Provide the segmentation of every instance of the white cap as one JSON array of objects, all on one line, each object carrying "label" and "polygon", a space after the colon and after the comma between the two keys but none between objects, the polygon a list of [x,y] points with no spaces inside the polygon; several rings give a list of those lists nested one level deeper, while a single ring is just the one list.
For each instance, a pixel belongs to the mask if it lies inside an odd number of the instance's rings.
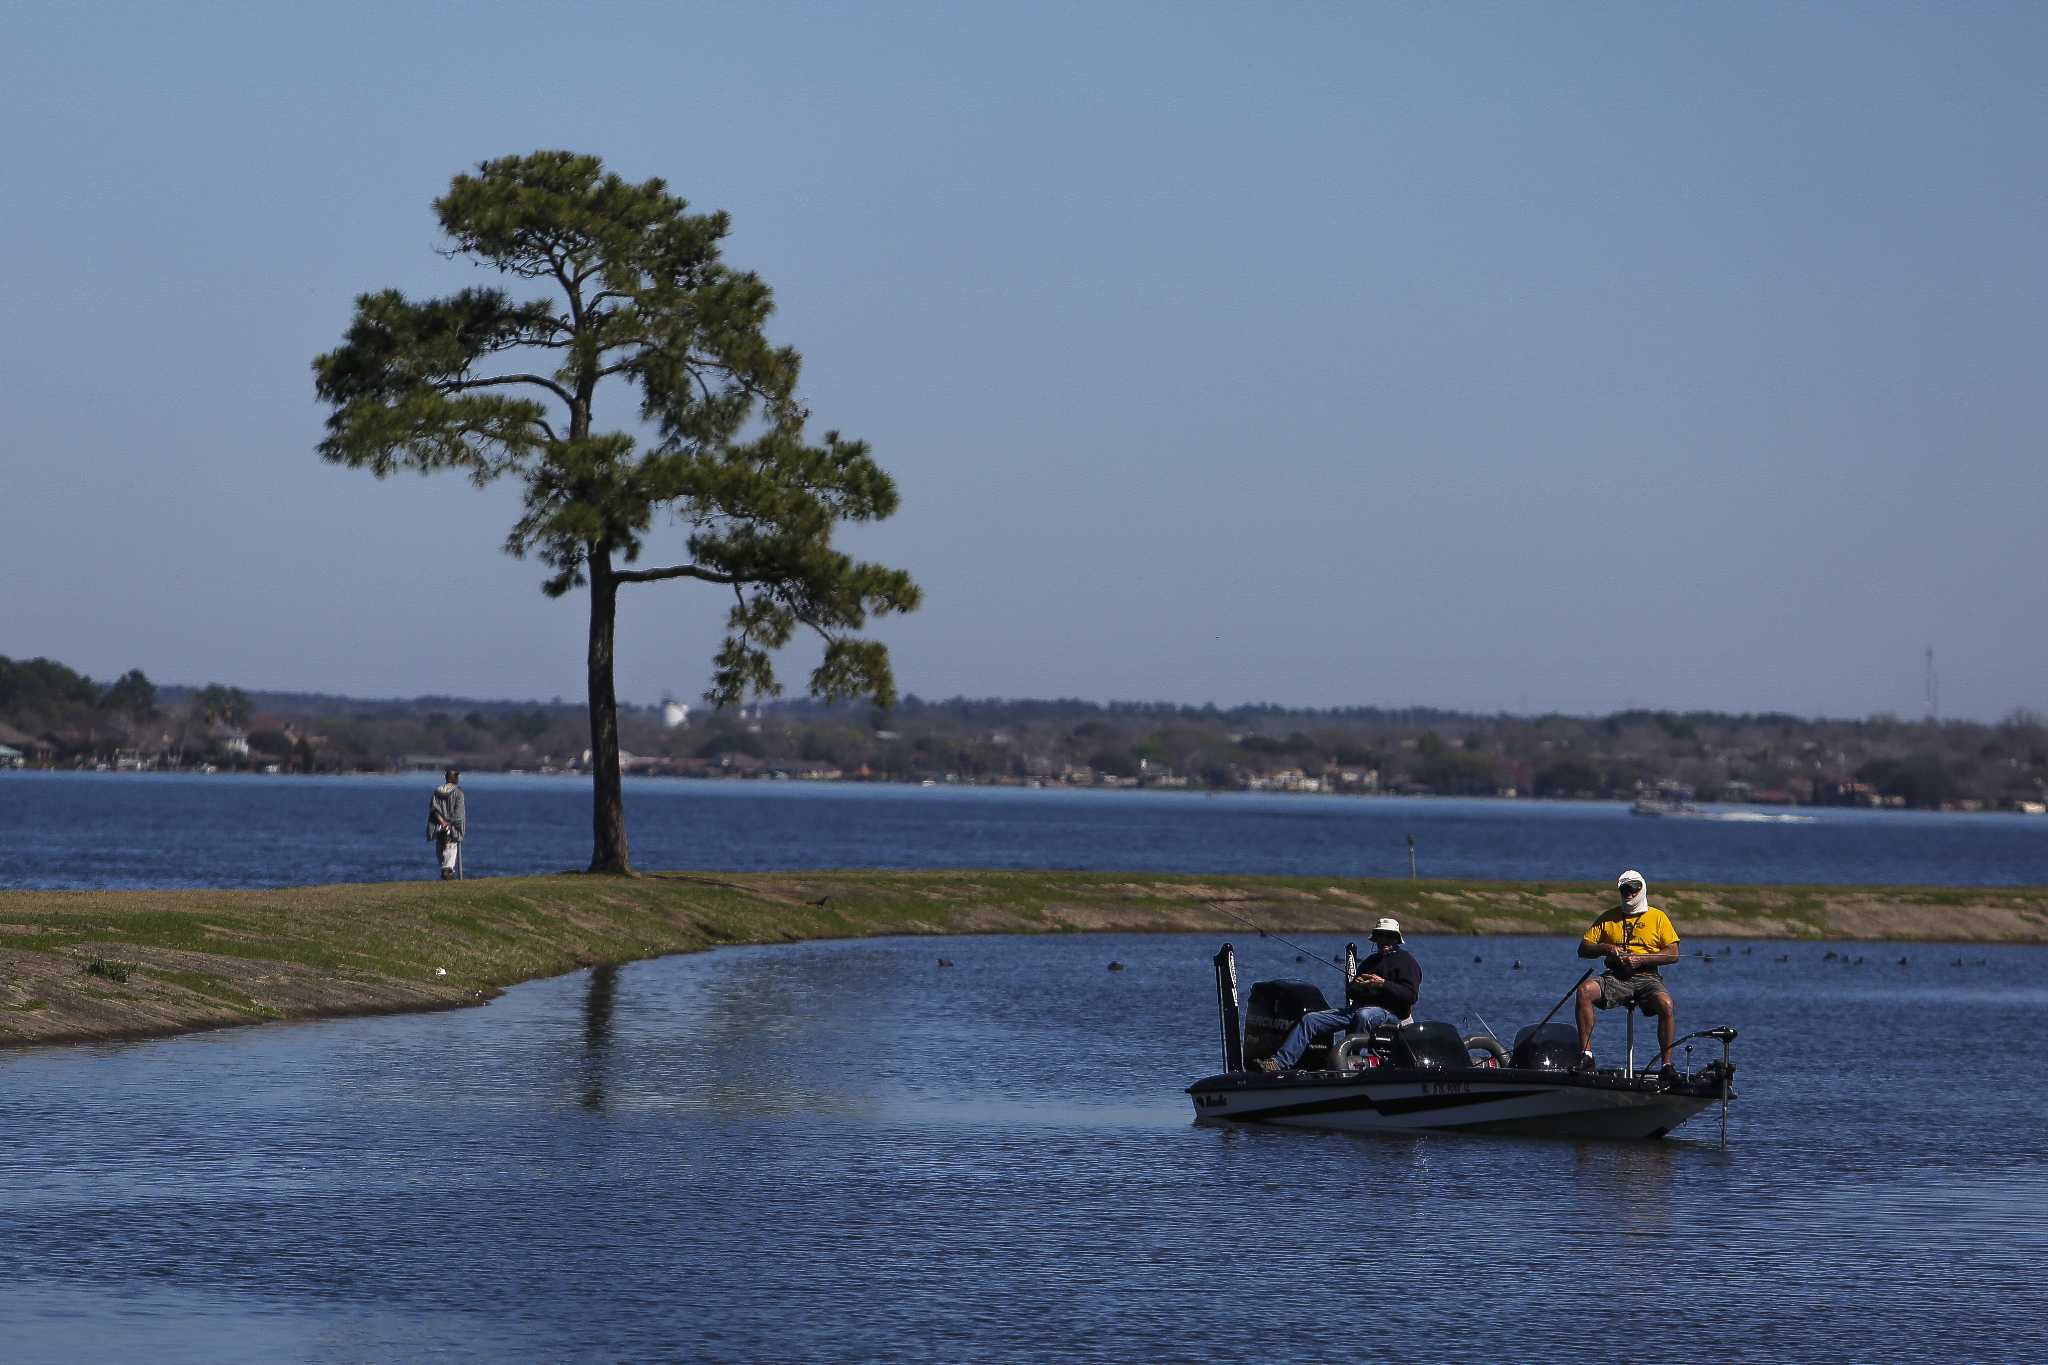
[{"label": "white cap", "polygon": [[1397,920],[1390,917],[1381,917],[1370,932],[1375,936],[1384,933],[1392,934],[1397,940],[1402,938],[1401,928]]},{"label": "white cap", "polygon": [[[1622,894],[1624,912],[1632,915],[1640,912],[1647,907],[1647,881],[1639,871],[1632,869],[1621,872],[1617,879],[1617,892]],[[1622,885],[1634,883],[1638,889],[1632,895],[1619,892]]]}]

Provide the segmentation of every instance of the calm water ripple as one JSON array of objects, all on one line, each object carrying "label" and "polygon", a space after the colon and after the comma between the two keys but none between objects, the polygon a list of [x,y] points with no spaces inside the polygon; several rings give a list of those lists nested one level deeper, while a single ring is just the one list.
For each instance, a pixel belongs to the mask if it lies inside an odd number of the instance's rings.
[{"label": "calm water ripple", "polygon": [[[2048,1358],[2048,1090],[2037,1020],[2048,1001],[2048,949],[1984,948],[1985,968],[1838,966],[1814,943],[1674,970],[1686,1025],[1737,1024],[1741,1092],[1723,1153],[1711,1112],[1657,1145],[1220,1130],[1193,1126],[1181,1086],[1215,1068],[1207,936],[946,939],[943,970],[930,940],[899,939],[721,951],[530,984],[474,1012],[248,1029],[146,1043],[0,1055],[0,1354],[11,1360],[764,1359],[1319,1360],[1346,1353],[1480,1361],[1659,1355],[1735,1361]],[[1505,1030],[1540,1015],[1578,972],[1567,941],[1417,939],[1430,982],[1422,1012],[1469,1026],[1474,1010]],[[1311,971],[1268,941],[1246,945],[1246,979]]]},{"label": "calm water ripple", "polygon": [[[1965,885],[2048,885],[2048,817],[1848,810],[1719,812],[1744,818],[1640,819],[1620,804],[897,786],[645,779],[626,783],[633,856],[643,868],[717,870],[979,867],[1395,877],[1408,875],[1407,837],[1414,834],[1424,877],[1604,880],[1624,866],[1642,866],[1656,882]],[[250,887],[433,877],[424,812],[433,777],[317,777],[0,772],[0,888]],[[590,787],[580,779],[482,774],[466,779],[472,836],[465,855],[472,876],[542,873],[587,866],[590,848]]]}]

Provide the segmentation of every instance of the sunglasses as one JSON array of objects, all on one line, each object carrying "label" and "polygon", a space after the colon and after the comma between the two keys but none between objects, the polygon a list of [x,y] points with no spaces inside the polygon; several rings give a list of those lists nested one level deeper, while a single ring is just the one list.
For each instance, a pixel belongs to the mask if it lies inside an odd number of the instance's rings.
[{"label": "sunglasses", "polygon": [[1643,890],[1643,883],[1636,881],[1620,882],[1617,887],[1618,892],[1626,897],[1631,897]]}]

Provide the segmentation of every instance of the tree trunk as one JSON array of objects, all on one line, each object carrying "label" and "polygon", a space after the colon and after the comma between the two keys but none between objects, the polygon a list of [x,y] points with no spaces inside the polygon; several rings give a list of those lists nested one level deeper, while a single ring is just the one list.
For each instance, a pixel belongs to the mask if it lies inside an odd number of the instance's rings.
[{"label": "tree trunk", "polygon": [[589,560],[590,618],[587,663],[593,787],[593,853],[589,872],[632,875],[624,818],[614,674],[614,640],[618,583],[612,576],[608,543],[593,544]]}]

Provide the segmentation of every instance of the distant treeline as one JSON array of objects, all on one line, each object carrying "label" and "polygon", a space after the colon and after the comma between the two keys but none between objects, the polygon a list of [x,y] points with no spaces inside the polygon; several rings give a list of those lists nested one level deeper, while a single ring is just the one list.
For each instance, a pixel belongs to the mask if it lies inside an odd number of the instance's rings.
[{"label": "distant treeline", "polygon": [[[665,727],[661,708],[620,708],[628,770],[652,774],[1007,783],[1625,799],[1661,790],[1680,798],[1778,803],[2032,809],[2048,798],[2048,727],[2030,711],[1993,724],[1877,716],[1861,720],[1809,719],[1782,713],[1629,710],[1604,716],[1474,714],[1434,708],[1232,706],[991,698],[930,701],[909,695],[891,710],[799,700],[693,714],[684,726]],[[473,770],[579,769],[590,741],[581,703],[425,697],[373,701],[326,694],[248,691],[227,685],[156,687],[137,669],[103,685],[50,660],[0,660],[0,743],[24,752],[25,761],[69,766],[250,767],[288,771],[382,770],[450,764]]]}]

